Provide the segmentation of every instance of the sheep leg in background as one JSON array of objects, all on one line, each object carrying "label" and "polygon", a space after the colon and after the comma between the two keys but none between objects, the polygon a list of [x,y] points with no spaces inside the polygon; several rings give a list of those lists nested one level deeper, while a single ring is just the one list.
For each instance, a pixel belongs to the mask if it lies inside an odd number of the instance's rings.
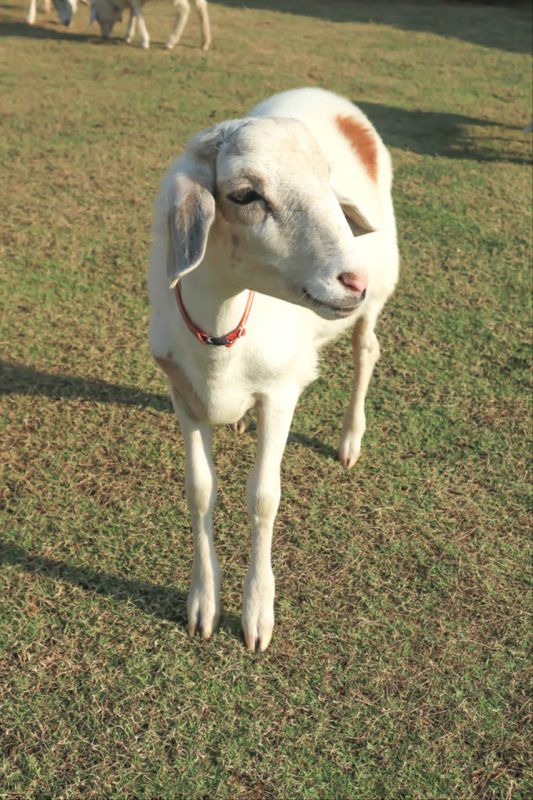
[{"label": "sheep leg in background", "polygon": [[201,30],[202,44],[201,46],[204,51],[208,50],[211,42],[211,32],[206,0],[193,0],[199,17]]},{"label": "sheep leg in background", "polygon": [[35,21],[36,15],[36,0],[30,0],[30,4],[28,12],[26,19],[28,23],[28,24],[33,25]]},{"label": "sheep leg in background", "polygon": [[137,23],[137,18],[134,13],[132,8],[130,11],[130,16],[126,35],[125,40],[127,44],[131,43],[134,37]]},{"label": "sheep leg in background", "polygon": [[150,42],[150,38],[141,10],[140,2],[136,0],[132,4],[132,13],[136,18],[138,22],[139,30],[141,38],[141,47],[144,49],[149,49]]},{"label": "sheep leg in background", "polygon": [[189,0],[174,0],[174,5],[177,9],[177,13],[172,30],[166,45],[167,49],[173,49],[180,39],[187,22],[190,11],[190,5]]},{"label": "sheep leg in background", "polygon": [[51,0],[43,0],[43,9],[44,13],[50,13],[51,9]]}]

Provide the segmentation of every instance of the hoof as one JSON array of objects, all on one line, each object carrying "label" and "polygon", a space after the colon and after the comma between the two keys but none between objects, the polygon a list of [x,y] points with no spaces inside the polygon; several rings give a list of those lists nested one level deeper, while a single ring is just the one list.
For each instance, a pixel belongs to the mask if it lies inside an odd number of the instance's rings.
[{"label": "hoof", "polygon": [[268,647],[272,638],[274,626],[274,607],[275,587],[274,576],[271,574],[260,580],[250,577],[246,578],[243,602],[242,625],[244,637],[247,649],[251,652],[264,652]]}]

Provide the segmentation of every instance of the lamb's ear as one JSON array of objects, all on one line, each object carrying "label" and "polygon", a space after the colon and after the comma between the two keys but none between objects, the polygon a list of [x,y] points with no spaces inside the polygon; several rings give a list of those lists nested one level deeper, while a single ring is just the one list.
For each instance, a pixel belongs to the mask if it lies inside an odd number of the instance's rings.
[{"label": "lamb's ear", "polygon": [[364,215],[358,207],[352,204],[341,203],[341,207],[354,236],[359,236],[376,231],[380,227],[375,223],[370,221],[368,217]]},{"label": "lamb's ear", "polygon": [[369,215],[363,213],[359,207],[352,202],[343,197],[339,197],[339,202],[354,236],[359,236],[376,231],[380,226],[376,218],[374,219],[375,214]]},{"label": "lamb's ear", "polygon": [[204,256],[207,244],[208,234],[215,217],[215,201],[212,193],[205,186],[184,174],[177,174],[173,180],[171,208],[168,215],[169,237],[169,248],[167,258],[167,274],[171,289],[175,286],[179,279],[199,265]]}]

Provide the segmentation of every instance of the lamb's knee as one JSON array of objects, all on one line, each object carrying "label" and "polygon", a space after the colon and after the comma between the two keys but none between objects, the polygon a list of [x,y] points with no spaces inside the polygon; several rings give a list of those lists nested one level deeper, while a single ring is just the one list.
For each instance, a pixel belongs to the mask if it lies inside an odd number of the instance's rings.
[{"label": "lamb's knee", "polygon": [[201,478],[197,477],[186,480],[186,493],[187,499],[191,513],[203,517],[210,513],[213,509],[216,502],[216,483],[213,477],[207,478],[208,477]]},{"label": "lamb's knee", "polygon": [[271,524],[277,512],[280,500],[281,492],[279,479],[263,483],[258,483],[253,473],[249,480],[247,492],[248,508],[248,512],[251,520],[254,527],[259,527]]},{"label": "lamb's knee", "polygon": [[367,363],[371,362],[373,366],[378,360],[380,356],[380,348],[378,339],[374,331],[366,332],[362,332],[354,331],[352,342],[353,357],[356,367],[364,359]]},{"label": "lamb's knee", "polygon": [[374,331],[366,337],[365,348],[373,362],[377,362],[380,357],[380,348],[379,341]]}]

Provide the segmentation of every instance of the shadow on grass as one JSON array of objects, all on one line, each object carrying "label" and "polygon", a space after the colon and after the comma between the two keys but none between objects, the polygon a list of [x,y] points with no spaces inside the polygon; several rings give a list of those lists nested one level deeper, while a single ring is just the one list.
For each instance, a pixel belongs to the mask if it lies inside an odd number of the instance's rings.
[{"label": "shadow on grass", "polygon": [[[129,580],[90,569],[43,557],[29,555],[22,547],[0,540],[0,564],[13,565],[26,572],[62,581],[90,592],[124,602],[132,602],[142,613],[154,616],[160,619],[173,622],[185,627],[187,622],[187,613],[186,609],[187,593],[171,587],[155,585],[144,581]],[[237,616],[223,611],[220,627],[241,639],[240,622]]]},{"label": "shadow on grass", "polygon": [[[301,433],[291,431],[288,434],[287,445],[294,443],[299,444],[313,450],[317,453],[325,457],[329,460],[337,461],[337,453],[334,448],[324,443],[315,437],[311,437]],[[246,434],[255,433],[257,428],[255,420],[251,420],[246,429]],[[253,411],[248,413],[254,414]]]},{"label": "shadow on grass", "polygon": [[169,397],[162,395],[144,391],[135,387],[130,387],[99,380],[59,374],[53,374],[41,371],[17,362],[0,361],[0,395],[15,394],[30,396],[41,396],[53,399],[72,399],[77,398],[82,400],[135,406],[143,408],[151,408],[161,411],[172,411],[172,405]]},{"label": "shadow on grass", "polygon": [[[94,45],[105,47],[125,45],[125,34],[121,35],[119,33],[106,39],[97,30],[85,34],[81,33],[75,33],[61,25],[57,20],[46,19],[47,27],[36,25],[30,25],[24,21],[14,21],[10,18],[0,19],[0,38],[27,38],[85,42]],[[151,49],[159,48],[168,52],[166,45],[166,40],[151,39]],[[196,45],[185,42],[180,42],[178,47],[185,49],[197,49]],[[11,9],[20,7],[0,3],[0,9]],[[132,49],[139,47],[139,43],[132,45]]]},{"label": "shadow on grass", "polygon": [[[233,8],[242,8],[289,13],[294,15],[314,17],[334,22],[343,22],[385,25],[402,30],[433,34],[447,38],[452,38],[478,45],[512,52],[527,53],[531,51],[531,8],[529,0],[496,0],[492,2],[446,2],[446,0],[404,3],[396,1],[382,2],[375,0],[278,0],[222,0],[211,0],[212,3]],[[507,25],[501,25],[503,9],[506,11]]]},{"label": "shadow on grass", "polygon": [[294,442],[315,451],[315,452],[331,461],[338,461],[338,455],[336,450],[332,447],[324,443],[315,437],[310,437],[301,433],[290,431],[287,442],[289,445]]},{"label": "shadow on grass", "polygon": [[98,38],[93,34],[85,34],[70,32],[65,28],[61,27],[55,28],[36,25],[29,25],[28,23],[9,20],[4,19],[0,21],[0,37],[11,37],[75,41],[84,42],[90,41],[97,42]]},{"label": "shadow on grass", "polygon": [[[522,130],[521,126],[512,126],[490,120],[450,113],[412,110],[354,99],[353,101],[364,111],[380,133],[387,145],[423,155],[438,156],[457,159],[465,159],[523,164],[530,164],[529,156],[520,156],[515,153],[502,153],[502,144],[495,144],[492,148],[490,143],[503,141],[501,136],[486,137],[483,141],[488,145],[483,148],[477,135],[470,137],[465,128],[474,126],[482,128],[494,127],[509,130]],[[503,138],[509,146],[516,143]]]},{"label": "shadow on grass", "polygon": [[[41,396],[53,399],[82,399],[82,400],[148,408],[163,412],[174,412],[169,397],[135,388],[93,379],[88,379],[60,374],[47,373],[17,362],[0,361],[0,396],[5,395]],[[288,443],[296,442],[311,449],[331,459],[336,459],[336,450],[315,438],[296,432],[290,432]],[[248,431],[256,430],[253,422]]]}]

